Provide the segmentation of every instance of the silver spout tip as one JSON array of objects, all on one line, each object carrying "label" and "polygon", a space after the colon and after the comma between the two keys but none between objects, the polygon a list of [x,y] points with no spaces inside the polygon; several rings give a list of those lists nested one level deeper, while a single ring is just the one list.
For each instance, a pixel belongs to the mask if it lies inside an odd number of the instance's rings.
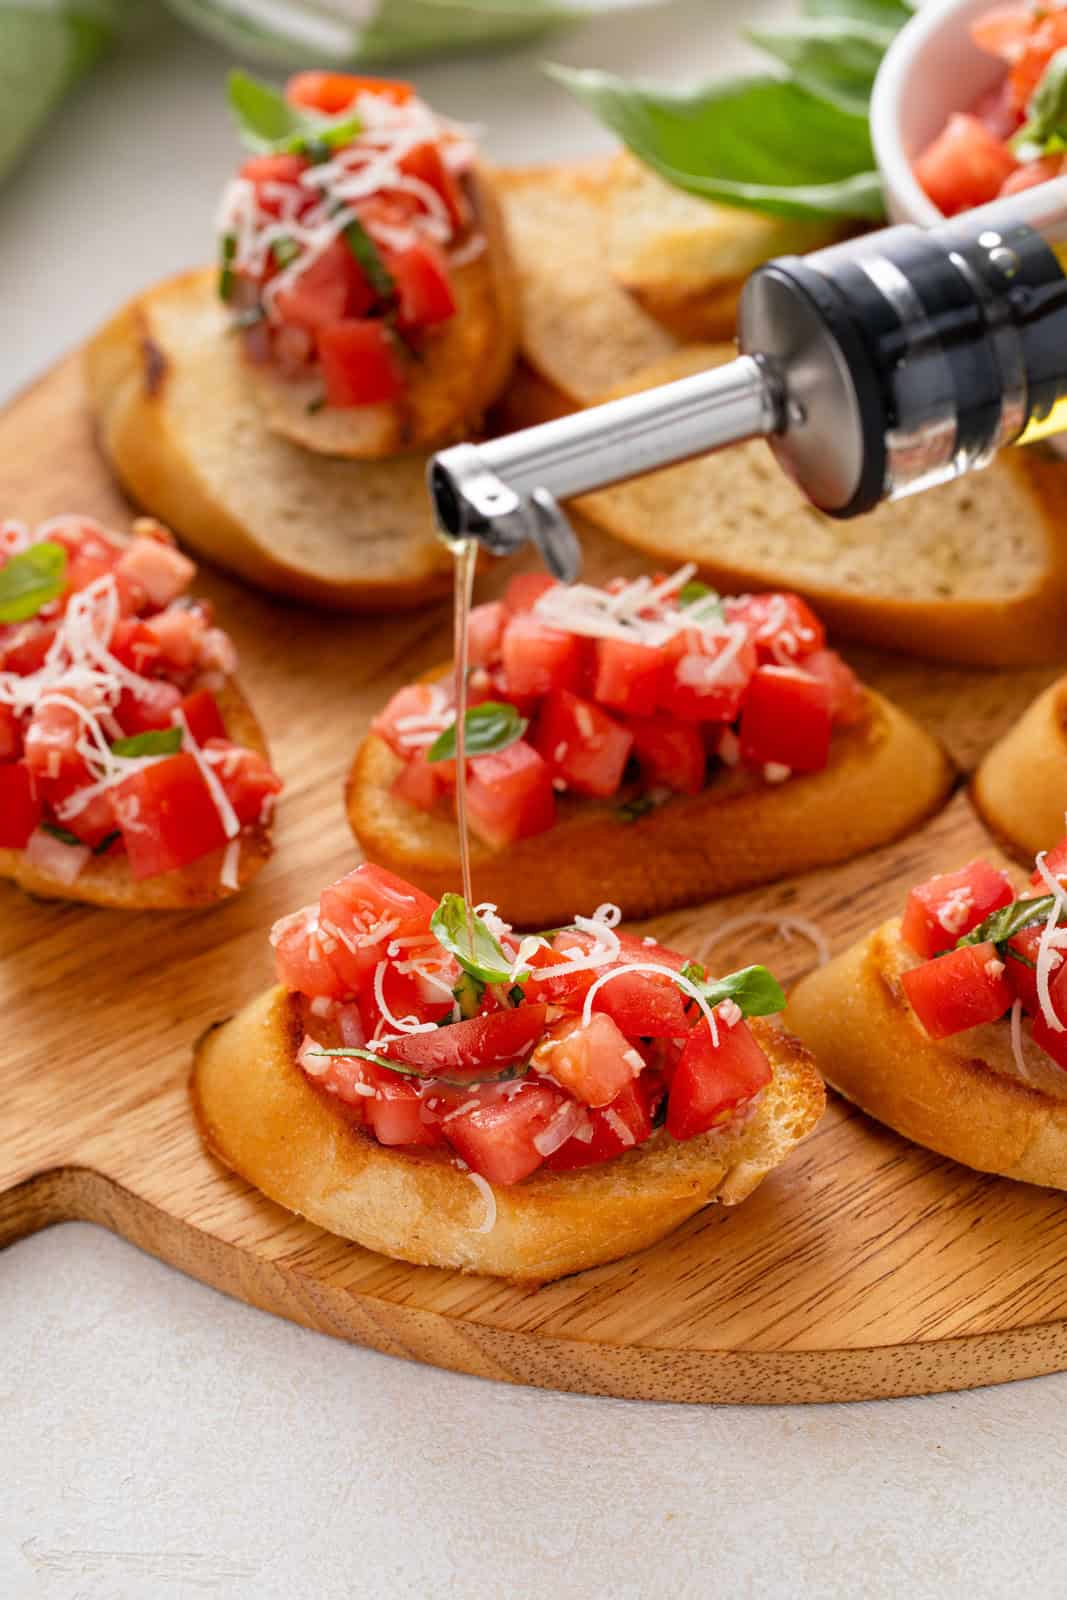
[{"label": "silver spout tip", "polygon": [[437,454],[428,465],[428,485],[441,535],[449,545],[472,538],[493,555],[508,555],[531,541],[537,545],[551,573],[565,581],[572,581],[580,568],[580,552],[573,530],[552,496],[540,488],[526,497],[517,493],[496,475],[477,446],[463,444]]}]

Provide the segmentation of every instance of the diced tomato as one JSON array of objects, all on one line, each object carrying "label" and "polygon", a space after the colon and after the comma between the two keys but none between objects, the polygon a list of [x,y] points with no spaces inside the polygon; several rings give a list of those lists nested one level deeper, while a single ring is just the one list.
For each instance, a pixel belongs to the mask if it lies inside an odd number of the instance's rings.
[{"label": "diced tomato", "polygon": [[524,740],[519,740],[504,749],[472,758],[468,763],[467,800],[468,821],[473,831],[491,847],[499,849],[522,838],[543,832],[552,827],[556,819],[556,802],[550,769],[540,754]]},{"label": "diced tomato", "polygon": [[1064,166],[1064,158],[1061,153],[1025,163],[1011,173],[1004,183],[999,193],[999,197],[1003,198],[1049,181],[1060,176]]},{"label": "diced tomato", "polygon": [[[335,969],[325,949],[320,934],[317,906],[309,906],[276,921],[271,929],[270,942],[274,950],[276,971],[280,983],[289,989],[312,998],[338,999],[349,993],[349,987]],[[327,936],[327,943],[337,944]]]},{"label": "diced tomato", "polygon": [[668,967],[679,972],[688,964],[689,958],[665,946],[650,938],[639,938],[622,931],[617,931],[620,949],[620,961],[632,963],[636,961],[649,962]]},{"label": "diced tomato", "polygon": [[371,724],[372,731],[385,741],[394,753],[406,759],[416,746],[408,741],[430,734],[433,738],[456,720],[450,697],[445,694],[440,685],[425,683],[410,684],[396,692]]},{"label": "diced tomato", "polygon": [[268,821],[273,807],[273,799],[281,790],[282,784],[265,757],[256,751],[230,742],[224,738],[211,737],[205,742],[205,752],[239,821],[244,825]]},{"label": "diced tomato", "polygon": [[0,652],[0,662],[4,670],[23,676],[36,672],[42,666],[56,635],[58,625],[32,620],[12,630]]},{"label": "diced tomato", "polygon": [[749,637],[739,638],[724,634],[702,634],[695,629],[673,641],[667,652],[674,660],[665,672],[660,691],[660,705],[673,716],[688,721],[734,721],[756,666],[756,650]]},{"label": "diced tomato", "polygon": [[81,590],[96,580],[109,574],[116,565],[120,554],[118,547],[91,528],[87,528],[78,532],[73,539],[60,533],[57,541],[66,544],[68,551],[68,562],[66,574],[66,585],[68,592],[73,593]]},{"label": "diced tomato", "polygon": [[996,7],[982,14],[972,22],[970,29],[971,36],[978,49],[1012,64],[1018,57],[1034,26],[1034,13],[1026,4],[1010,4]]},{"label": "diced tomato", "polygon": [[[283,205],[275,186],[298,186],[301,174],[311,165],[306,157],[292,153],[254,155],[245,160],[240,169],[240,176],[255,184],[257,202],[261,210],[273,218],[281,218]],[[304,209],[316,203],[317,191],[308,190]]]},{"label": "diced tomato", "polygon": [[1040,1010],[1036,981],[1036,965],[1044,923],[1044,918],[1034,926],[1023,930],[1008,941],[1005,956],[1005,968],[1015,996],[1031,1015],[1038,1015]]},{"label": "diced tomato", "polygon": [[973,114],[979,118],[994,137],[1007,141],[1019,128],[1023,119],[1021,112],[1015,107],[1009,79],[1005,77],[976,101],[972,108]]},{"label": "diced tomato", "polygon": [[1031,31],[1012,63],[1009,74],[1009,81],[1012,104],[1020,113],[1025,111],[1053,55],[1067,45],[1067,15],[1058,8],[1034,9]]},{"label": "diced tomato", "polygon": [[432,142],[425,142],[407,151],[397,163],[402,173],[427,185],[436,192],[444,204],[453,228],[460,232],[468,221],[468,209],[458,182],[446,166],[439,146]]},{"label": "diced tomato", "polygon": [[[692,1024],[686,1010],[687,998],[678,985],[664,975],[642,971],[627,971],[624,962],[615,963],[617,975],[599,989],[593,999],[594,1012],[607,1014],[628,1038],[680,1037],[689,1033]],[[641,948],[639,953],[626,951],[627,960],[654,963],[655,956],[651,949]]]},{"label": "diced tomato", "polygon": [[[1064,838],[1044,854],[1043,865],[1053,878],[1062,883],[1067,883],[1067,838]],[[1030,886],[1038,890],[1041,896],[1049,892],[1046,880],[1042,873],[1035,869],[1029,880]]]},{"label": "diced tomato", "polygon": [[607,1105],[642,1071],[645,1061],[612,1018],[603,1011],[596,1011],[587,1024],[577,1017],[565,1017],[554,1023],[534,1054],[533,1065],[538,1073],[550,1077],[579,1101],[594,1107]]},{"label": "diced tomato", "polygon": [[829,689],[825,683],[811,677],[800,668],[761,666],[753,675],[742,706],[739,733],[741,760],[749,766],[760,770],[771,765],[785,767],[790,772],[818,772],[827,765],[832,730]]},{"label": "diced tomato", "polygon": [[598,706],[564,690],[549,694],[545,699],[538,722],[536,747],[553,772],[557,774],[576,792],[597,797],[609,797],[618,791],[633,745],[633,735]]},{"label": "diced tomato", "polygon": [[769,1060],[745,1021],[739,1020],[729,1027],[718,1014],[718,1044],[714,1042],[707,1021],[702,1019],[689,1035],[671,1081],[666,1122],[667,1131],[677,1140],[689,1139],[726,1122],[772,1080],[773,1074]]},{"label": "diced tomato", "polygon": [[201,747],[211,740],[219,741],[227,739],[227,729],[215,696],[210,690],[202,689],[184,697],[179,705],[193,740]]},{"label": "diced tomato", "polygon": [[335,940],[337,948],[329,956],[351,990],[357,991],[372,974],[392,940],[427,933],[437,902],[384,868],[366,862],[323,891],[320,900],[321,933]]},{"label": "diced tomato", "polygon": [[664,1086],[658,1074],[646,1070],[641,1076],[626,1086],[609,1105],[586,1112],[592,1137],[572,1136],[545,1160],[546,1170],[567,1171],[596,1164],[615,1157],[647,1140],[654,1131],[654,1113],[664,1093]]},{"label": "diced tomato", "polygon": [[931,1038],[940,1039],[998,1019],[1010,1006],[1016,996],[994,944],[984,943],[956,949],[901,974],[903,987],[918,1020]]},{"label": "diced tomato", "polygon": [[36,796],[30,771],[24,761],[0,763],[0,848],[23,849],[41,820],[41,807]]},{"label": "diced tomato", "polygon": [[110,653],[128,669],[142,676],[149,675],[158,666],[163,654],[156,632],[146,623],[134,618],[122,618],[117,622],[108,646]]},{"label": "diced tomato", "polygon": [[520,573],[511,578],[505,591],[504,604],[508,612],[519,613],[532,611],[539,599],[550,590],[560,587],[557,581],[544,573]]},{"label": "diced tomato", "polygon": [[1011,903],[1015,897],[1012,884],[1005,874],[980,857],[956,872],[935,875],[909,892],[901,927],[901,938],[919,955],[929,958],[951,946],[977,926],[993,911]]},{"label": "diced tomato", "polygon": [[643,780],[648,784],[664,786],[680,793],[699,793],[705,784],[707,758],[699,724],[664,719],[629,716],[624,725],[633,736],[635,754],[641,767]]},{"label": "diced tomato", "polygon": [[478,1107],[449,1117],[442,1125],[447,1140],[471,1169],[493,1184],[510,1185],[530,1176],[545,1160],[535,1142],[567,1103],[566,1097],[547,1084],[523,1082],[514,1094],[487,1096]]},{"label": "diced tomato", "polygon": [[386,263],[395,283],[399,303],[398,316],[401,327],[412,330],[437,325],[450,319],[458,308],[450,280],[447,262],[431,240],[419,239],[402,250],[390,253]]},{"label": "diced tomato", "polygon": [[[1033,1016],[1031,1025],[1034,1042],[1041,1047],[1059,1067],[1067,1070],[1067,1031],[1056,1030],[1049,1025],[1041,1011]],[[1057,1014],[1063,1015],[1057,1006]]]},{"label": "diced tomato", "polygon": [[182,701],[181,690],[171,683],[163,680],[148,680],[142,689],[135,690],[124,688],[115,709],[115,716],[125,735],[130,736],[171,726],[174,713]]},{"label": "diced tomato", "polygon": [[56,782],[43,782],[40,786],[41,796],[46,806],[62,827],[94,849],[117,830],[117,824],[114,807],[114,790],[103,790],[68,815],[67,802],[92,782],[87,768]]},{"label": "diced tomato", "polygon": [[317,345],[326,391],[327,403],[337,409],[392,402],[404,391],[404,374],[397,355],[393,336],[381,320],[350,320],[336,322],[320,330],[317,337]]},{"label": "diced tomato", "polygon": [[595,699],[601,703],[636,716],[650,716],[655,711],[664,667],[664,656],[662,650],[620,639],[597,639],[595,646],[595,672],[593,692]]},{"label": "diced tomato", "polygon": [[138,535],[120,555],[115,568],[116,575],[121,575],[140,586],[153,606],[164,608],[185,591],[195,574],[195,564],[166,540],[148,535]]},{"label": "diced tomato", "polygon": [[349,317],[361,317],[375,304],[377,297],[355,257],[343,239],[337,238],[307,267],[275,293],[275,306],[283,321],[313,335]]},{"label": "diced tomato", "polygon": [[228,842],[219,812],[193,755],[181,751],[133,774],[113,790],[116,819],[123,835],[133,876],[139,881],[189,864]]},{"label": "diced tomato", "polygon": [[[358,991],[358,1006],[365,1035],[369,1039],[397,1032],[393,1019],[412,1017],[417,1021],[437,1024],[449,1020],[454,1009],[450,990],[457,983],[459,968],[453,959],[432,941],[418,949],[419,967],[426,976],[421,977],[413,971],[401,972],[395,961],[386,963],[379,986],[376,967],[363,981]],[[331,941],[327,953],[333,965],[338,966],[338,947]],[[428,981],[429,975],[441,980],[434,983]]]},{"label": "diced tomato", "polygon": [[819,618],[799,595],[787,592],[773,592],[743,597],[725,602],[726,614],[731,621],[743,621],[749,630],[760,664],[788,665],[824,648],[825,631]]},{"label": "diced tomato", "polygon": [[31,774],[36,780],[47,779],[58,780],[84,770],[84,760],[76,748],[85,731],[85,722],[72,707],[53,698],[44,698],[36,706],[24,735],[25,760]]},{"label": "diced tomato", "polygon": [[501,639],[507,617],[505,605],[501,600],[482,604],[472,608],[468,616],[468,664],[473,667],[483,666],[488,667],[498,659]]},{"label": "diced tomato", "polygon": [[953,112],[942,131],[914,162],[915,176],[931,200],[947,217],[995,199],[1017,164],[1009,149],[974,115]]},{"label": "diced tomato", "polygon": [[520,614],[510,618],[504,630],[501,648],[502,667],[509,692],[519,696],[544,696],[554,690],[573,690],[581,681],[586,641],[575,635],[549,627],[535,615]]},{"label": "diced tomato", "polygon": [[306,70],[293,75],[286,81],[285,97],[291,105],[317,110],[329,117],[347,110],[359,94],[371,94],[387,100],[396,105],[406,104],[414,95],[413,85],[402,81],[361,76],[342,72],[319,70]]},{"label": "diced tomato", "polygon": [[[564,929],[552,939],[551,948],[541,947],[528,959],[533,976],[526,986],[527,998],[579,1011],[590,987],[606,971],[638,962],[651,963],[680,971],[686,964],[686,958],[652,940],[648,942],[619,932],[619,958],[609,965],[563,972],[543,979],[537,976],[542,969],[564,966],[569,951],[585,955],[594,947],[593,935],[573,929]],[[655,975],[628,974],[603,985],[594,1002],[596,1008],[614,1016],[625,1032],[630,1033],[629,1024],[636,1021],[638,1003],[641,1010],[641,1026],[636,1027],[630,1037],[651,1037],[660,1033],[660,1024],[673,1026],[679,1013],[672,1000],[665,996],[663,986],[668,981]],[[636,1002],[634,985],[639,982],[649,986]],[[618,998],[613,1006],[608,999],[600,1005],[601,997],[609,997],[617,990]],[[627,1005],[635,1006],[627,1016]],[[672,984],[675,994],[682,993]],[[688,1032],[688,1022],[682,1030]]]},{"label": "diced tomato", "polygon": [[479,1015],[453,1023],[434,1031],[408,1035],[381,1047],[382,1058],[412,1067],[425,1077],[461,1078],[472,1082],[498,1076],[507,1069],[522,1065],[544,1032],[546,1011],[544,1005],[525,1005]]},{"label": "diced tomato", "polygon": [[[525,985],[525,993],[528,1001],[564,1006],[579,1011],[586,993],[600,973],[587,967],[576,972],[566,970],[566,951],[573,950],[585,954],[591,947],[593,942],[590,936],[568,929],[555,936],[550,945],[537,948],[527,961],[532,975]],[[542,979],[538,975],[541,969],[565,968],[555,976]]]},{"label": "diced tomato", "polygon": [[831,718],[834,726],[854,726],[863,721],[868,714],[869,704],[867,693],[858,677],[836,651],[823,649],[805,656],[802,665],[803,670],[825,684],[828,688]]},{"label": "diced tomato", "polygon": [[423,1101],[416,1082],[397,1074],[377,1068],[373,1063],[363,1062],[363,1078],[375,1091],[374,1097],[365,1100],[364,1115],[366,1123],[380,1143],[386,1146],[439,1146],[446,1142],[440,1125],[425,1116]]},{"label": "diced tomato", "polygon": [[0,702],[0,763],[7,763],[15,760],[22,754],[23,742],[20,719],[16,714],[12,706]]},{"label": "diced tomato", "polygon": [[455,761],[429,763],[425,747],[413,751],[391,785],[392,794],[424,811],[431,811],[453,788],[455,781]]}]

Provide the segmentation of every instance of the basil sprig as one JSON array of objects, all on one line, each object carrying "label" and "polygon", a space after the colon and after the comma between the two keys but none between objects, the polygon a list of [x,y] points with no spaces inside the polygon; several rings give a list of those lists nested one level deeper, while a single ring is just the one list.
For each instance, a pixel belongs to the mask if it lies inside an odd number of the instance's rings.
[{"label": "basil sprig", "polygon": [[990,942],[998,946],[1004,944],[1016,934],[1037,923],[1046,921],[1055,903],[1055,897],[1050,894],[1037,898],[1018,900],[992,913],[975,928],[957,941],[957,948]]},{"label": "basil sprig", "polygon": [[316,1056],[348,1059],[355,1058],[367,1061],[380,1068],[429,1083],[435,1083],[455,1088],[468,1089],[496,1083],[512,1081],[527,1076],[530,1070],[529,1062],[516,1062],[493,1074],[483,1074],[455,1077],[433,1071],[423,1069],[378,1055],[361,1048],[342,1047],[310,1051]]},{"label": "basil sprig", "polygon": [[464,970],[452,992],[463,1018],[468,1019],[478,1015],[487,984]]},{"label": "basil sprig", "polygon": [[763,965],[753,965],[717,979],[708,979],[706,969],[697,963],[688,963],[682,970],[682,977],[688,979],[712,1008],[726,1000],[732,1000],[738,1005],[745,1017],[773,1015],[785,1008],[785,995],[774,976]]},{"label": "basil sprig", "polygon": [[275,87],[240,70],[233,70],[228,78],[228,97],[230,109],[237,123],[240,137],[245,146],[259,154],[304,153],[320,154],[323,147],[332,150],[350,142],[362,129],[362,120],[354,114],[343,113],[335,117],[328,117],[309,108],[292,106]]},{"label": "basil sprig", "polygon": [[431,920],[430,929],[443,948],[454,956],[465,973],[485,984],[523,981],[529,973],[511,974],[511,962],[498,941],[481,918],[469,911],[461,894],[447,893],[442,898]]},{"label": "basil sprig", "polygon": [[219,298],[225,302],[229,302],[233,295],[236,283],[236,279],[232,264],[236,256],[237,240],[233,233],[225,233],[220,240],[220,251],[218,285]]},{"label": "basil sprig", "polygon": [[63,844],[75,848],[81,848],[85,842],[69,830],[50,822],[45,821],[40,824],[42,831]]},{"label": "basil sprig", "polygon": [[[521,739],[528,728],[528,720],[522,717],[514,706],[506,703],[486,701],[467,710],[465,718],[465,750],[468,757],[500,751]],[[432,763],[452,759],[456,756],[456,727],[454,723],[439,735],[427,751],[427,760]]]},{"label": "basil sprig", "polygon": [[374,241],[358,218],[353,218],[342,231],[342,236],[350,251],[365,275],[371,288],[380,299],[391,300],[396,294],[395,281],[386,267]]},{"label": "basil sprig", "polygon": [[152,730],[131,736],[119,738],[112,743],[111,748],[113,754],[121,757],[134,757],[176,754],[182,747],[182,730],[180,726],[173,726],[164,729]]},{"label": "basil sprig", "polygon": [[1027,105],[1027,120],[1010,141],[1016,154],[1026,155],[1028,147],[1036,147],[1043,153],[1056,153],[1067,149],[1067,49],[1060,49],[1050,59]]},{"label": "basil sprig", "polygon": [[61,595],[65,585],[68,560],[66,548],[57,541],[42,541],[11,557],[0,569],[0,623],[10,624],[30,620],[44,606]]}]

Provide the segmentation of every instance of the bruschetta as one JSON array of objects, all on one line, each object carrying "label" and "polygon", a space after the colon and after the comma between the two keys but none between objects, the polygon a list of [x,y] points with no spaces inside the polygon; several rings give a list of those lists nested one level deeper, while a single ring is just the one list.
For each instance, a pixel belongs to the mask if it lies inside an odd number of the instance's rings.
[{"label": "bruschetta", "polygon": [[[403,82],[306,71],[289,80],[284,95],[239,73],[231,79],[231,100],[244,137],[254,150],[223,194],[219,213],[220,261],[218,284],[270,429],[306,448],[334,456],[374,458],[427,449],[474,432],[510,374],[518,338],[517,297],[500,213],[491,187],[479,172],[470,133],[440,118]],[[263,99],[272,106],[272,138],[264,138]]]},{"label": "bruschetta", "polygon": [[[513,578],[503,601],[476,607],[469,618],[468,807],[475,898],[493,900],[519,927],[549,926],[565,919],[574,900],[590,904],[608,890],[627,918],[650,915],[852,856],[915,827],[945,799],[952,782],[952,768],[940,745],[898,709],[862,684],[827,643],[819,618],[795,595],[781,593],[721,599],[684,568],[669,578],[566,587],[536,574]],[[454,810],[454,705],[449,674],[443,668],[436,678],[401,689],[376,718],[355,759],[346,790],[350,824],[365,854],[439,896],[455,879],[458,844]]]},{"label": "bruschetta", "polygon": [[1062,835],[1067,804],[1067,678],[1060,678],[1034,700],[1012,728],[989,751],[975,773],[971,793],[978,812],[1003,847],[1016,858],[1027,863],[1041,850],[1049,850]]},{"label": "bruschetta", "polygon": [[857,1106],[912,1140],[978,1170],[1058,1189],[1067,1186],[1067,838],[1037,859],[1037,868],[1026,887],[1016,890],[1007,874],[981,859],[912,888],[903,913],[799,983],[788,1004],[787,1023],[816,1052],[825,1078]]},{"label": "bruschetta", "polygon": [[234,678],[236,655],[231,639],[214,624],[210,604],[185,596],[195,569],[159,524],[141,519],[128,541],[84,517],[63,516],[31,529],[13,520],[0,524],[0,873],[34,894],[131,909],[172,908],[212,902],[235,893],[261,868],[270,855],[270,824],[280,781],[270,766],[260,729]]},{"label": "bruschetta", "polygon": [[436,901],[378,866],[363,865],[324,891],[318,903],[281,920],[271,934],[280,983],[201,1041],[191,1087],[199,1123],[211,1151],[273,1200],[337,1234],[406,1261],[539,1283],[614,1259],[653,1243],[713,1200],[732,1205],[747,1196],[818,1120],[823,1089],[808,1054],[770,1019],[783,1001],[778,985],[762,966],[711,980],[702,964],[617,930],[618,910],[607,906],[550,935],[517,938],[490,906],[471,911],[455,893]]}]

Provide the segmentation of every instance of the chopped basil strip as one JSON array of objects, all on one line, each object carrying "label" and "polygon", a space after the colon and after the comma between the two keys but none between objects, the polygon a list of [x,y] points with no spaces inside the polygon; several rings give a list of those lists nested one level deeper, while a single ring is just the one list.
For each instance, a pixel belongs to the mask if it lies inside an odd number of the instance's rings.
[{"label": "chopped basil strip", "polygon": [[275,264],[280,268],[284,268],[293,262],[300,254],[300,248],[296,241],[288,237],[283,237],[275,240],[271,247],[271,251]]},{"label": "chopped basil strip", "polygon": [[84,845],[84,841],[70,831],[50,822],[41,822],[41,830],[58,841],[71,847],[79,848]]},{"label": "chopped basil strip", "polygon": [[711,587],[699,580],[694,579],[687,582],[683,585],[678,594],[678,601],[680,605],[688,607],[701,600],[709,598],[718,599],[718,595]]},{"label": "chopped basil strip", "polygon": [[517,984],[508,990],[507,994],[507,998],[510,1004],[514,1007],[519,1007],[524,1003],[525,995],[523,988]]},{"label": "chopped basil strip", "polygon": [[[511,704],[488,701],[467,709],[465,720],[465,749],[467,757],[501,751],[522,738],[529,724]],[[452,759],[456,756],[456,727],[454,723],[438,736],[427,751],[427,760],[432,763]]]},{"label": "chopped basil strip", "polygon": [[725,615],[720,597],[716,591],[698,580],[692,580],[683,586],[678,595],[679,604],[691,611],[694,622],[701,623],[723,621]]},{"label": "chopped basil strip", "polygon": [[994,912],[969,933],[957,941],[957,948],[991,942],[999,947],[1013,936],[1036,923],[1046,921],[1054,905],[1054,897],[1050,894],[1039,898],[1018,900]]},{"label": "chopped basil strip", "polygon": [[343,230],[342,236],[365,275],[372,289],[379,298],[388,300],[394,297],[396,290],[395,282],[385,265],[375,243],[361,222],[354,218]]},{"label": "chopped basil strip", "polygon": [[307,108],[290,105],[281,92],[273,86],[239,70],[233,70],[228,78],[228,99],[242,142],[254,152],[263,154],[315,152],[316,159],[320,159],[323,148],[330,151],[350,142],[362,129],[362,121],[357,115],[344,113],[336,117],[328,117]]},{"label": "chopped basil strip", "polygon": [[671,791],[659,788],[638,794],[615,809],[616,816],[622,821],[627,823],[636,821],[663,805],[671,796]]},{"label": "chopped basil strip", "polygon": [[0,569],[0,624],[18,623],[29,620],[44,606],[61,595],[65,586],[68,558],[66,548],[56,541],[42,541],[11,557]]},{"label": "chopped basil strip", "polygon": [[510,1065],[501,1071],[490,1075],[456,1078],[438,1073],[424,1072],[410,1065],[379,1056],[360,1048],[344,1047],[318,1050],[308,1052],[317,1056],[347,1059],[355,1058],[365,1060],[381,1068],[405,1076],[416,1078],[430,1086],[435,1083],[455,1088],[470,1089],[492,1084],[511,1081],[527,1076],[530,1070],[529,1062],[518,1062]]},{"label": "chopped basil strip", "polygon": [[486,984],[523,981],[529,973],[510,974],[510,960],[483,920],[471,911],[469,926],[467,905],[459,894],[449,893],[444,895],[431,920],[430,928],[442,947],[454,956],[466,973]]},{"label": "chopped basil strip", "polygon": [[763,965],[752,965],[718,979],[708,980],[704,966],[690,962],[682,970],[681,976],[689,980],[712,1008],[726,1000],[732,1000],[738,1005],[745,1017],[770,1015],[782,1011],[785,1006],[785,995],[773,975]]},{"label": "chopped basil strip", "polygon": [[220,267],[218,285],[219,297],[226,303],[232,298],[235,285],[235,275],[231,266],[236,254],[237,242],[235,234],[228,233],[222,236],[220,254]]},{"label": "chopped basil strip", "polygon": [[470,1018],[478,1014],[487,984],[467,972],[463,972],[458,983],[452,991],[454,997],[464,1018]]},{"label": "chopped basil strip", "polygon": [[117,829],[105,835],[93,849],[93,855],[104,855],[121,837],[121,831]]},{"label": "chopped basil strip", "polygon": [[122,757],[132,757],[168,755],[178,752],[182,745],[182,730],[180,726],[174,726],[163,729],[153,730],[136,735],[119,739],[113,742],[111,748],[114,755]]},{"label": "chopped basil strip", "polygon": [[1010,141],[1012,149],[1024,158],[1029,153],[1060,153],[1067,147],[1067,49],[1060,49],[1051,57],[1027,105],[1027,120]]}]

